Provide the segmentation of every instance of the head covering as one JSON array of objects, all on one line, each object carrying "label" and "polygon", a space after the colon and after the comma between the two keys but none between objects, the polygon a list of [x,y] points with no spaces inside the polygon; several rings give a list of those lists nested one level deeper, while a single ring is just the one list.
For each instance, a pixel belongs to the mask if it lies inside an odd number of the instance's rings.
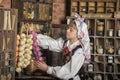
[{"label": "head covering", "polygon": [[83,19],[79,14],[75,13],[74,17],[74,21],[75,21],[78,32],[78,38],[83,38],[84,34],[82,30],[83,25],[82,27],[82,25],[84,21],[84,17]]},{"label": "head covering", "polygon": [[87,63],[91,62],[90,61],[91,56],[90,55],[90,42],[89,44],[90,40],[89,39],[87,26],[84,21],[84,17],[83,19],[79,14],[75,13],[74,18],[74,20],[76,24],[76,26],[78,30],[78,37],[83,49],[84,49],[85,61]]}]

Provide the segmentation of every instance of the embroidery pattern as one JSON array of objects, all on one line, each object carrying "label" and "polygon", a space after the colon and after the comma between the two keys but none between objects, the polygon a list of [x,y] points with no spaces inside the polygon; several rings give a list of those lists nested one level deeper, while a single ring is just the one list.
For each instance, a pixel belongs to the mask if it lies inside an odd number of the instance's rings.
[{"label": "embroidery pattern", "polygon": [[82,48],[81,45],[76,46],[72,51],[69,51],[68,47],[65,47],[64,50],[63,55],[64,53],[65,61],[67,62],[71,60],[72,54],[73,56],[75,52],[78,48]]}]

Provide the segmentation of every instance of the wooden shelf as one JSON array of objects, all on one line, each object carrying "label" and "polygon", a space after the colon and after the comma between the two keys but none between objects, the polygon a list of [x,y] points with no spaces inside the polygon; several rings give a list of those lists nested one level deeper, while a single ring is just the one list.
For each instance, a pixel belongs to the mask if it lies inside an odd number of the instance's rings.
[{"label": "wooden shelf", "polygon": [[[116,65],[120,62],[118,59],[118,63],[115,63],[114,61],[116,57],[119,57],[120,59],[120,55],[118,55],[118,49],[120,49],[120,36],[118,36],[118,30],[120,30],[120,20],[115,17],[114,18],[114,13],[118,11],[119,9],[119,0],[71,0],[71,4],[75,3],[73,4],[75,5],[71,5],[70,10],[70,16],[73,16],[76,12],[81,15],[81,16],[85,18],[85,22],[86,22],[88,26],[88,30],[90,38],[91,54],[91,63],[90,65],[93,65],[94,68],[93,71],[88,72],[90,76],[91,79],[92,77],[92,80],[97,80],[94,78],[99,76],[97,75],[100,74],[102,78],[102,80],[115,80],[113,79],[119,80],[120,78],[115,76],[120,75],[120,71],[118,71],[117,67],[120,67],[120,65]],[[111,60],[112,58],[112,62],[111,63],[107,60]],[[77,9],[76,11],[72,10],[76,8]],[[110,13],[108,10],[110,7]],[[111,72],[110,68],[111,68],[113,72]],[[114,76],[111,76],[110,78],[109,74]],[[113,66],[113,68],[110,67]],[[88,67],[89,68],[89,64]],[[77,7],[74,7],[75,6]],[[97,60],[99,61],[96,61]],[[119,72],[116,72],[117,71]]]},{"label": "wooden shelf", "polygon": [[55,80],[55,78],[48,76],[30,76],[22,75],[22,77],[16,77],[16,80],[17,80],[21,79],[20,80],[24,79],[28,80],[29,79],[34,79],[35,80],[35,79],[48,80]]},{"label": "wooden shelf", "polygon": [[18,10],[16,9],[8,9],[0,8],[0,16],[1,14],[0,21],[0,77],[1,75],[0,80],[6,80],[4,79],[9,80],[14,80],[15,78],[15,62],[14,62],[16,57],[15,52],[16,54],[16,42],[17,28],[18,14]]},{"label": "wooden shelf", "polygon": [[[34,28],[37,33],[42,33],[42,29],[51,27],[52,15],[53,0],[12,0],[12,5],[13,3],[12,7],[17,8],[19,13],[18,12],[19,17],[18,15],[19,19],[19,29],[18,34],[22,33],[26,34],[26,30],[27,31],[25,26],[26,24],[30,25],[33,24]],[[21,75],[15,75],[15,79],[18,80],[39,80],[37,79],[42,80],[54,80],[54,77],[45,75],[46,76],[43,76],[39,75],[41,76],[32,75],[30,76],[24,73],[22,73],[26,71],[21,67],[19,68],[23,70],[21,73],[20,71]],[[16,63],[17,66],[15,67],[18,68],[18,64]],[[46,57],[47,54],[46,53],[44,57]],[[18,74],[17,71],[16,74]],[[33,56],[32,57],[33,59]]]}]

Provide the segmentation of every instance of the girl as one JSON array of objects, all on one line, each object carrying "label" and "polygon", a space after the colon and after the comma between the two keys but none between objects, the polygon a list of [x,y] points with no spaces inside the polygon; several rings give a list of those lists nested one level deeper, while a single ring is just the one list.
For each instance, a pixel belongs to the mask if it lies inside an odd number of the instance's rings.
[{"label": "girl", "polygon": [[[66,42],[61,38],[57,39],[59,40],[55,40],[52,38],[41,34],[37,34],[37,41],[40,47],[45,48],[43,49],[48,49],[52,51],[61,52],[63,49],[64,53],[63,54],[65,58],[65,64],[61,66],[51,67],[53,66],[48,66],[46,63],[42,62],[37,62],[37,65],[40,70],[45,71],[49,74],[50,74],[61,79],[66,80],[81,80],[78,74],[77,74],[83,65],[83,64],[87,62],[89,63],[90,57],[90,51],[89,38],[88,34],[87,25],[83,22],[83,18],[82,18],[76,13],[74,17],[74,19],[69,25],[67,29],[66,34],[67,42]],[[75,48],[78,47],[77,49]],[[74,53],[73,51],[74,49]]]}]

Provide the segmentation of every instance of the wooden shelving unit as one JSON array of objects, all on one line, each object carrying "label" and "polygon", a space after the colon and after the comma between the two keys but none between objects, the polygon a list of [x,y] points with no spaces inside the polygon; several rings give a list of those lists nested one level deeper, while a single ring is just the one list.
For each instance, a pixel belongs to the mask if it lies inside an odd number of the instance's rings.
[{"label": "wooden shelving unit", "polygon": [[[81,16],[85,18],[85,22],[87,23],[88,27],[89,34],[90,38],[91,52],[92,60],[91,58],[91,63],[92,64],[88,65],[88,69],[87,73],[89,73],[89,79],[92,80],[119,80],[120,78],[120,69],[119,71],[120,63],[120,54],[119,56],[120,50],[120,30],[120,18],[118,15],[117,18],[115,13],[119,14],[120,10],[119,4],[119,0],[71,0],[70,15],[71,16],[73,16],[76,12],[81,15]],[[92,65],[93,67],[93,68],[91,67]]]},{"label": "wooden shelving unit", "polygon": [[16,54],[15,56],[16,50],[16,40],[17,28],[18,12],[16,9],[8,9],[0,8],[0,17],[1,15],[0,20],[0,80],[14,80],[15,78],[15,64],[16,56],[15,58]]},{"label": "wooden shelving unit", "polygon": [[[50,26],[51,28],[52,14],[52,10],[53,0],[12,0],[12,5],[13,3],[12,7],[15,8],[17,8],[19,13],[18,12],[19,17],[18,15],[19,19],[18,23],[19,25],[19,29],[18,33],[20,33],[21,26],[22,27],[24,27],[24,25],[29,24],[29,25],[33,24],[34,28],[35,29],[37,33],[41,33],[43,34],[47,32],[48,30],[47,31],[44,29],[49,29]],[[29,72],[30,71],[34,68],[27,69],[31,66],[32,62],[27,68],[22,69],[22,72],[21,73],[17,73],[16,71],[16,74],[15,79],[18,80],[34,80],[32,79],[36,80],[40,79],[41,80],[54,80],[57,79],[53,77],[49,75],[48,75],[45,73],[41,71],[36,71],[36,70],[32,72]],[[49,56],[48,55],[45,49],[45,51],[44,51],[43,49],[44,54],[43,55],[45,58],[46,62],[50,62],[48,63],[51,64],[49,59],[46,59],[46,57],[51,57],[50,55],[51,55],[53,54],[49,54]],[[24,28],[22,33],[26,33],[24,31]],[[28,73],[27,71],[28,70]]]}]

